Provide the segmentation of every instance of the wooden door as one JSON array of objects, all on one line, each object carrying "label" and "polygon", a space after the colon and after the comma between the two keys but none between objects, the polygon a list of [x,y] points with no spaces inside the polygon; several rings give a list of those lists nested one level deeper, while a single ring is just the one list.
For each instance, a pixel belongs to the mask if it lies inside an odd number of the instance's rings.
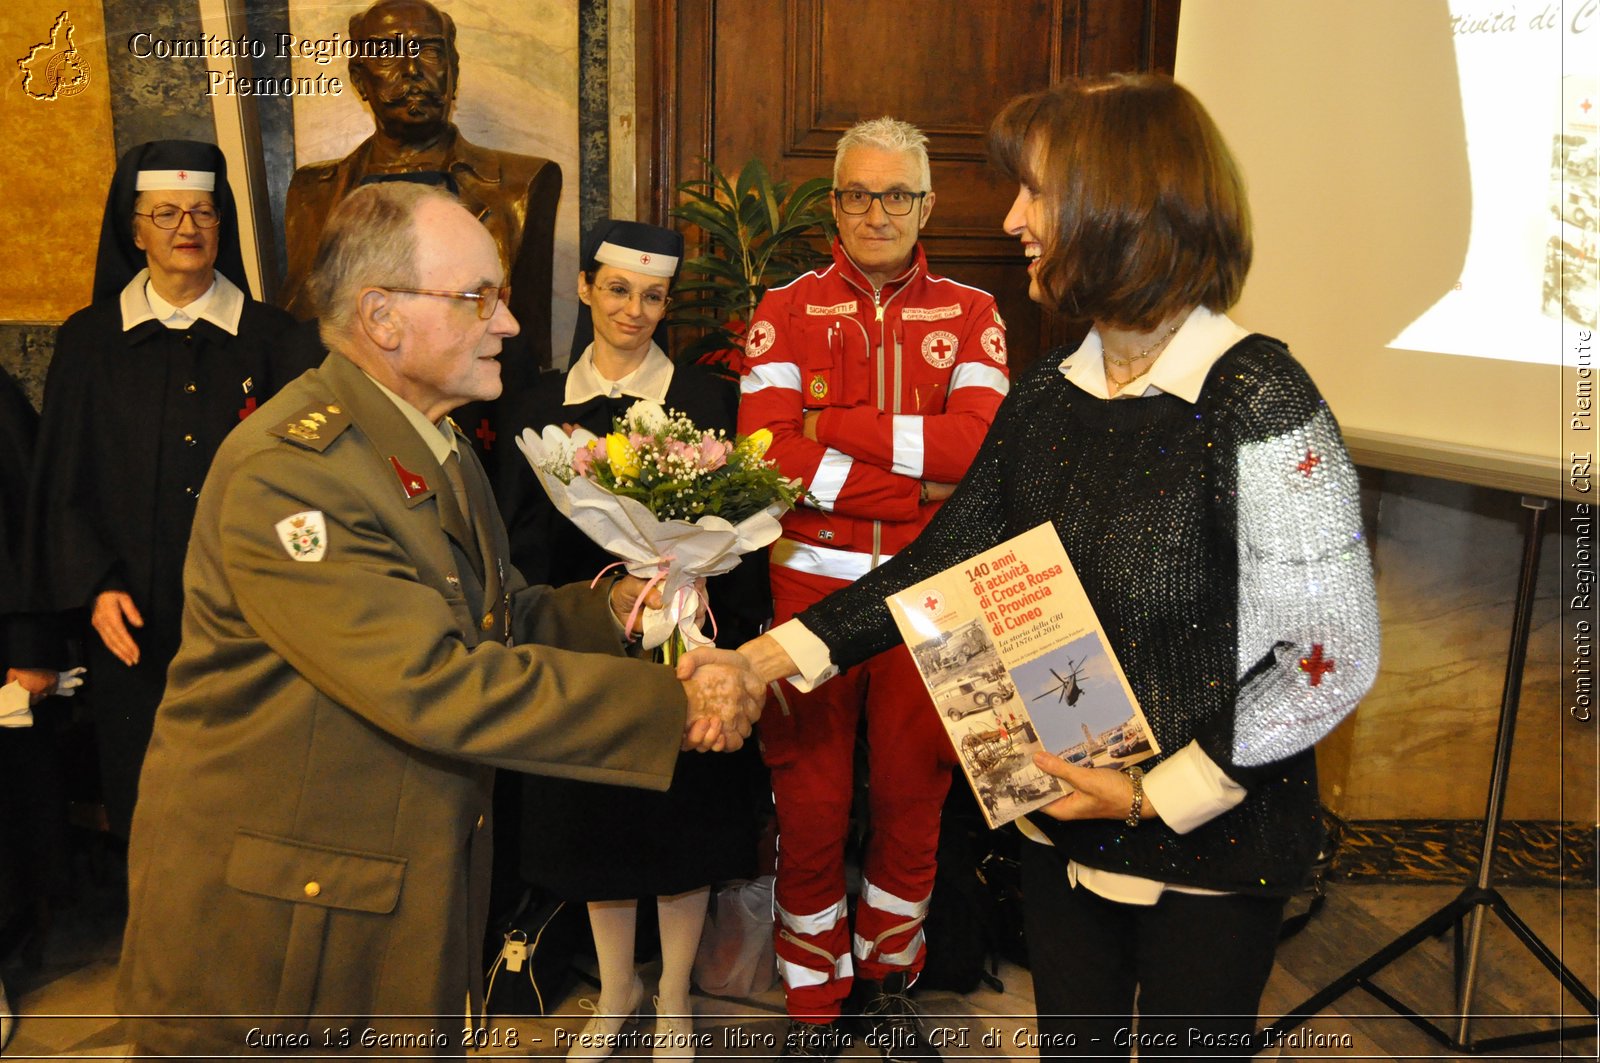
[{"label": "wooden door", "polygon": [[994,293],[1008,324],[1014,370],[1029,364],[1041,350],[1080,336],[1083,326],[1051,318],[1030,301],[1020,244],[1000,229],[1016,189],[988,166],[984,141],[989,122],[1008,99],[1075,74],[1172,69],[1180,0],[657,0],[641,8],[640,86],[654,85],[651,109],[641,109],[647,169],[641,176],[641,216],[664,224],[679,182],[704,176],[703,157],[730,173],[759,156],[778,178],[796,181],[831,174],[834,145],[840,133],[859,120],[886,114],[915,123],[928,135],[936,207],[922,236],[933,270]]}]

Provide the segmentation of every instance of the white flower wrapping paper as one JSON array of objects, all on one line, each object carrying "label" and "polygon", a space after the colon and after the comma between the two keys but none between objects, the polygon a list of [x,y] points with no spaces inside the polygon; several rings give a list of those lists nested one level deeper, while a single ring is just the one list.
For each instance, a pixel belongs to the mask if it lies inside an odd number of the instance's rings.
[{"label": "white flower wrapping paper", "polygon": [[548,425],[538,434],[526,428],[516,442],[557,509],[603,549],[623,563],[630,574],[659,583],[665,608],[643,610],[643,646],[651,650],[663,645],[675,630],[682,635],[686,649],[712,645],[712,639],[701,632],[696,620],[701,604],[695,581],[731,571],[745,554],[772,544],[780,535],[782,506],[774,505],[735,524],[717,516],[705,516],[693,521],[659,519],[639,501],[615,495],[583,477],[574,475],[568,484],[547,470],[550,465],[570,466],[573,452],[598,437],[580,427],[569,437],[560,426]]}]

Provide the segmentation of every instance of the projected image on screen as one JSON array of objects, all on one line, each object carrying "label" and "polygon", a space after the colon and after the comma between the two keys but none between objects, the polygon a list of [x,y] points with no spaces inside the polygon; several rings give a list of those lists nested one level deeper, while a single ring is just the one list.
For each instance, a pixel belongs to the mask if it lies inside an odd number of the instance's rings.
[{"label": "projected image on screen", "polygon": [[1547,243],[1542,307],[1546,314],[1593,330],[1600,307],[1600,289],[1595,268],[1597,223],[1597,147],[1594,114],[1596,100],[1591,79],[1564,78],[1564,129],[1554,140],[1551,153],[1550,202],[1551,234]]},{"label": "projected image on screen", "polygon": [[1183,0],[1175,70],[1215,118],[1244,172],[1253,220],[1256,255],[1241,298],[1229,315],[1244,326],[1285,340],[1327,400],[1358,463],[1552,498],[1565,488],[1566,420],[1558,414],[1578,386],[1576,358],[1600,313],[1597,255],[1596,157],[1600,144],[1600,0],[1337,0]]},{"label": "projected image on screen", "polygon": [[[1389,343],[1392,348],[1558,364],[1563,348],[1527,342],[1548,321],[1565,320],[1567,330],[1595,326],[1597,315],[1596,254],[1597,213],[1595,160],[1600,81],[1594,75],[1600,26],[1592,33],[1577,6],[1550,4],[1520,14],[1497,0],[1450,0],[1449,7],[1460,87],[1472,201],[1469,243],[1457,284]],[[1552,97],[1551,60],[1565,53],[1559,112]]]}]

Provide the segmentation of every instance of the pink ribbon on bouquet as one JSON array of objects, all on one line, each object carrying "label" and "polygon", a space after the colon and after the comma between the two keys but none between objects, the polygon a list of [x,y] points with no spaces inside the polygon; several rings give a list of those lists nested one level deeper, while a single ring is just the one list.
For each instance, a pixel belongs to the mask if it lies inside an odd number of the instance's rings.
[{"label": "pink ribbon on bouquet", "polygon": [[[646,583],[636,598],[625,625],[627,631],[633,632],[635,623],[650,591],[670,574],[670,563],[677,559],[669,556],[657,560],[657,570]],[[679,588],[674,596],[673,611],[680,617],[679,626],[681,630],[685,597],[692,591],[692,587],[685,586]],[[712,625],[711,640],[713,645],[718,632],[718,625],[710,603],[709,593],[703,596],[706,615]],[[628,562],[616,561],[603,567],[591,581],[591,588],[597,586],[600,579],[613,568],[626,566]]]}]

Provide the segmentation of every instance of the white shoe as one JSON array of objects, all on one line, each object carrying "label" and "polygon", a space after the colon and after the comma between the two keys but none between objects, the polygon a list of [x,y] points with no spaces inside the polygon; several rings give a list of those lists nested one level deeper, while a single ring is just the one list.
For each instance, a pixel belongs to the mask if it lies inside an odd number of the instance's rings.
[{"label": "white shoe", "polygon": [[654,1032],[652,1057],[656,1059],[691,1059],[695,1057],[693,1014],[671,1015],[662,1014],[660,1010],[660,998],[656,996],[653,1000],[657,1013]]},{"label": "white shoe", "polygon": [[629,994],[629,1002],[619,1015],[602,1014],[597,1003],[586,998],[579,1001],[579,1007],[594,1014],[577,1036],[566,1058],[569,1063],[589,1063],[606,1059],[612,1055],[618,1046],[620,1033],[624,1027],[635,1020],[644,996],[644,986],[636,976]]}]

